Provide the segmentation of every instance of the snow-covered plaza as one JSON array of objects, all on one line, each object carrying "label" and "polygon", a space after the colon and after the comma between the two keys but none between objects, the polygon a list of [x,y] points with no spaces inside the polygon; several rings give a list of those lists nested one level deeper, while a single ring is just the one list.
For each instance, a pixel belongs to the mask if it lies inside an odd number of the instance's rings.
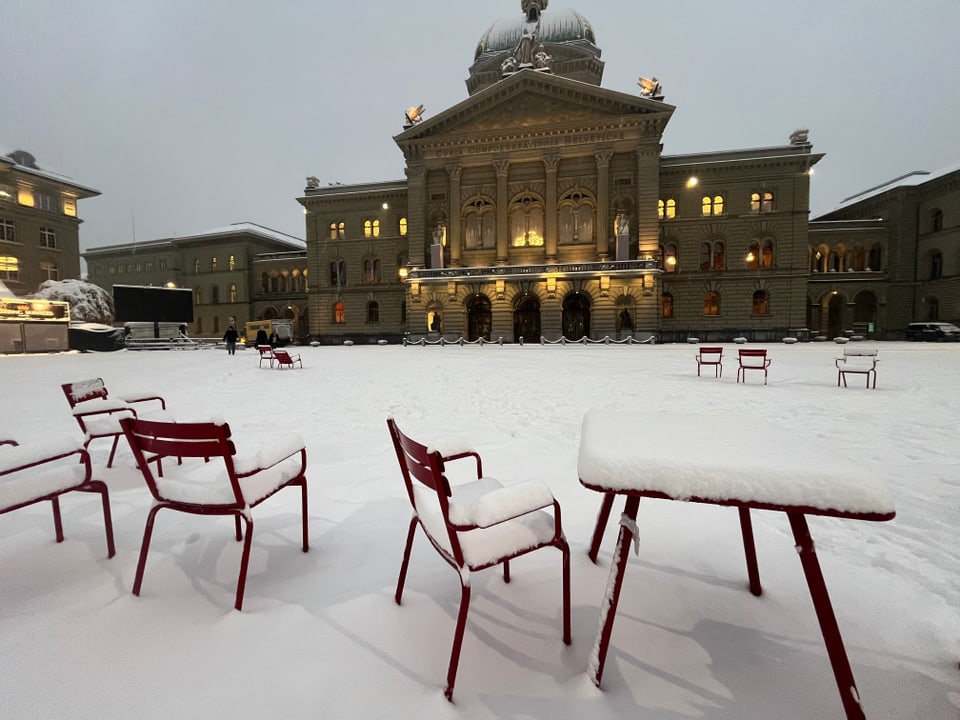
[{"label": "snow-covered plaza", "polygon": [[[286,431],[301,434],[308,449],[310,552],[299,549],[299,493],[285,489],[254,510],[255,530],[243,612],[232,609],[241,550],[230,519],[159,513],[140,597],[130,594],[150,497],[124,440],[112,469],[105,469],[110,441],[91,444],[96,476],[109,484],[117,555],[108,560],[98,497],[74,492],[62,498],[65,543],[55,544],[50,506],[43,503],[0,516],[0,696],[5,718],[471,718],[788,720],[842,718],[843,710],[788,524],[781,513],[753,513],[764,595],[750,595],[735,509],[646,499],[639,504],[639,557],[631,554],[601,690],[586,675],[615,542],[615,522],[608,525],[597,566],[586,555],[601,497],[580,485],[577,474],[581,421],[589,410],[632,410],[655,424],[666,414],[695,414],[726,422],[787,426],[810,447],[804,461],[784,460],[777,448],[756,444],[755,457],[801,478],[825,454],[841,454],[890,486],[898,515],[882,523],[811,517],[810,526],[866,716],[872,720],[954,720],[960,716],[960,461],[956,436],[960,417],[960,346],[863,342],[880,350],[877,390],[864,389],[861,375],[838,389],[834,343],[770,344],[769,385],[754,375],[736,384],[736,346],[727,344],[722,378],[697,377],[693,346],[303,347],[303,368],[279,371],[259,367],[257,352],[212,350],[0,356],[0,372],[7,390],[0,435],[38,446],[59,435],[80,436],[59,384],[101,376],[112,393],[155,389],[178,420],[226,418],[241,454]],[[427,443],[461,437],[482,454],[485,473],[508,483],[539,477],[558,497],[572,554],[572,646],[561,643],[561,560],[553,549],[514,561],[509,585],[495,568],[476,575],[453,705],[442,694],[460,594],[456,575],[418,534],[401,607],[392,600],[411,511],[384,420],[391,415],[410,435]],[[673,438],[677,454],[711,440],[688,432]]]}]

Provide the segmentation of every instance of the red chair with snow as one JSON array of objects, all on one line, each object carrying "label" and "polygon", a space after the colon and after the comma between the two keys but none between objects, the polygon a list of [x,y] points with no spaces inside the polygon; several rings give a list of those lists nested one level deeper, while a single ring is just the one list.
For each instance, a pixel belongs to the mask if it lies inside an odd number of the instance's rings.
[{"label": "red chair with snow", "polygon": [[[505,583],[510,581],[510,560],[544,547],[557,547],[562,553],[563,613],[563,643],[571,643],[569,548],[561,527],[560,507],[547,486],[537,480],[506,486],[491,478],[483,477],[480,455],[472,451],[444,455],[412,440],[399,430],[392,417],[387,422],[413,512],[409,525],[395,599],[400,605],[415,532],[418,525],[441,557],[457,571],[461,584],[461,600],[448,670],[445,697],[451,701],[465,629],[471,594],[470,573],[502,564]],[[452,487],[445,474],[447,464],[457,459],[475,459],[477,480]]]},{"label": "red chair with snow", "polygon": [[[299,487],[301,492],[303,552],[308,552],[308,532],[306,468],[306,452],[303,439],[292,433],[280,437],[254,454],[243,458],[237,457],[229,426],[225,423],[172,423],[124,418],[120,422],[154,501],[147,520],[133,590],[139,596],[156,514],[164,508],[200,515],[232,515],[235,520],[236,539],[244,542],[234,608],[241,611],[254,525],[250,510],[283,488]],[[150,463],[162,457],[182,457],[185,462],[162,476],[151,471]],[[246,525],[245,538],[241,529],[241,519]]]},{"label": "red chair with snow", "polygon": [[42,447],[21,446],[13,439],[0,440],[0,515],[37,503],[50,500],[52,507],[56,540],[63,543],[64,537],[59,499],[64,494],[75,491],[97,493],[101,495],[108,553],[108,557],[114,557],[115,551],[108,488],[102,481],[93,479],[90,459],[87,450],[74,440],[55,441]]},{"label": "red chair with snow", "polygon": [[301,358],[299,354],[292,355],[286,350],[278,348],[274,350],[274,360],[278,369],[293,368],[295,364],[299,364],[301,368],[303,367]]}]

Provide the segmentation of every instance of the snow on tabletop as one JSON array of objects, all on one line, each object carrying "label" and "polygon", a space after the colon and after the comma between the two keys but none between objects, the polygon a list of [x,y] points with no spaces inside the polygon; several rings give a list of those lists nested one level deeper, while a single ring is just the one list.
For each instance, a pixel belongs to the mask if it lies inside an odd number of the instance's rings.
[{"label": "snow on tabletop", "polygon": [[760,419],[739,416],[644,414],[591,410],[583,419],[578,471],[581,482],[614,490],[633,489],[663,493],[677,500],[693,497],[716,500],[735,500],[797,506],[856,513],[893,513],[893,499],[884,483],[844,456],[830,452],[823,437],[816,441],[799,436],[795,431]]}]

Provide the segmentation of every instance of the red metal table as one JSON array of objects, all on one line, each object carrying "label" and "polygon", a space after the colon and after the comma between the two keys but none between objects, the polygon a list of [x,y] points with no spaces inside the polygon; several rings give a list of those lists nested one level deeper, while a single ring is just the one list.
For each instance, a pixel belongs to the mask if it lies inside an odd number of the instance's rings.
[{"label": "red metal table", "polygon": [[890,520],[896,515],[886,485],[847,458],[824,449],[820,442],[813,453],[809,443],[792,430],[750,418],[700,415],[652,416],[626,412],[596,410],[585,414],[577,469],[583,486],[604,494],[589,553],[594,563],[616,494],[627,496],[602,609],[600,627],[589,665],[594,684],[600,685],[630,548],[637,532],[636,520],[641,497],[732,506],[738,509],[751,593],[760,596],[761,590],[750,510],[776,510],[787,515],[848,720],[866,719],[806,521],[808,515],[875,521]]}]

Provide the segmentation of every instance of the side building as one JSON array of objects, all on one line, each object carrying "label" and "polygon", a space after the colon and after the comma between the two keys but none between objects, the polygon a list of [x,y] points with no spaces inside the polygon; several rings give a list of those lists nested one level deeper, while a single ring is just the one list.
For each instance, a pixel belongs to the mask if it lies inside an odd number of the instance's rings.
[{"label": "side building", "polygon": [[232,322],[238,326],[255,319],[283,318],[292,320],[297,338],[303,340],[307,338],[309,318],[308,307],[309,276],[304,242],[298,238],[253,223],[243,222],[188,236],[93,248],[81,254],[87,263],[89,281],[111,292],[114,284],[192,288],[194,295],[194,321],[189,326],[189,333],[196,336],[220,336]]},{"label": "side building", "polygon": [[33,155],[21,149],[0,157],[0,279],[15,295],[24,296],[36,292],[40,284],[47,280],[80,278],[79,228],[82,221],[78,215],[78,200],[100,196],[99,191],[80,184],[67,177],[39,167]]}]

